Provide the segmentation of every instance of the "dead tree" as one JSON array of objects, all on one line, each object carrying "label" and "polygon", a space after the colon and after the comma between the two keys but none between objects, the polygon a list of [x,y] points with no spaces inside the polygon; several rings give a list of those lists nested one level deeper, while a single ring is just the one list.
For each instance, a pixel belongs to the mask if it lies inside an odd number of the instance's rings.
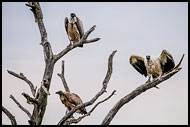
[{"label": "dead tree", "polygon": [[[34,106],[32,114],[26,109],[10,94],[10,98],[17,104],[20,109],[26,113],[29,118],[28,122],[31,125],[41,125],[46,109],[48,95],[50,95],[49,91],[53,72],[55,63],[61,58],[73,49],[78,47],[79,45],[84,44],[92,43],[97,41],[101,38],[96,38],[88,40],[87,39],[91,32],[95,31],[95,25],[86,32],[79,42],[72,44],[74,45],[69,45],[63,50],[57,54],[52,53],[51,45],[47,38],[47,34],[43,20],[43,16],[41,8],[39,2],[28,2],[26,6],[30,7],[34,15],[35,21],[38,25],[41,37],[41,44],[43,48],[44,59],[45,63],[45,67],[44,74],[42,79],[40,88],[34,87],[33,83],[29,79],[25,77],[23,73],[18,74],[12,71],[7,70],[9,74],[21,79],[27,83],[30,87],[33,97],[26,93],[21,93],[26,99],[28,104],[32,104]],[[110,96],[99,102],[86,114],[76,119],[71,116],[79,109],[93,104],[102,94],[106,92],[106,89],[112,73],[113,67],[113,57],[117,51],[115,49],[110,55],[108,59],[108,68],[107,73],[103,82],[101,90],[89,101],[84,103],[77,106],[67,113],[63,117],[59,122],[58,125],[67,124],[77,123],[81,121],[85,117],[90,115],[98,105],[102,103],[112,97],[116,91],[113,91]],[[117,102],[114,106],[109,112],[101,123],[102,125],[109,124],[112,120],[120,108],[125,104],[126,104],[137,96],[149,89],[155,87],[162,82],[168,79],[181,70],[179,67],[183,59],[184,54],[178,65],[174,69],[167,73],[155,79],[149,83],[146,83],[140,86],[130,93]],[[11,114],[6,108],[2,106],[2,110],[8,117],[13,125],[17,125],[17,123],[14,115]],[[62,73],[57,75],[61,78],[64,87],[66,91],[70,91],[65,79],[64,74],[64,61],[62,61]]]},{"label": "dead tree", "polygon": [[[101,38],[96,38],[88,40],[87,39],[90,34],[90,33],[94,31],[96,26],[95,25],[86,32],[79,42],[73,44],[73,46],[70,45],[65,48],[64,50],[57,54],[53,54],[49,40],[48,42],[47,34],[45,26],[43,22],[43,16],[41,8],[39,3],[37,2],[28,2],[27,6],[31,8],[30,10],[32,11],[34,15],[35,21],[38,25],[41,37],[41,42],[40,44],[42,45],[43,49],[44,56],[45,66],[44,74],[42,79],[40,88],[36,91],[37,86],[35,89],[33,83],[26,78],[23,73],[18,74],[14,72],[7,70],[9,74],[13,75],[14,76],[23,80],[30,86],[33,97],[25,93],[22,93],[22,94],[26,99],[28,104],[33,104],[34,107],[33,112],[30,117],[29,124],[34,125],[39,125],[42,123],[43,117],[45,113],[47,104],[47,100],[49,93],[50,86],[55,63],[63,56],[73,49],[77,47],[82,44],[86,44],[95,42],[99,40]],[[22,110],[24,109],[22,108],[21,108]]]}]

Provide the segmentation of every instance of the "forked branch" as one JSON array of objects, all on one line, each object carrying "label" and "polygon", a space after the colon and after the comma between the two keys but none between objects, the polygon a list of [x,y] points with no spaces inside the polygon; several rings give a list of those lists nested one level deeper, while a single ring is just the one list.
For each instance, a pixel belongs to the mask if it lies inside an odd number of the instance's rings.
[{"label": "forked branch", "polygon": [[108,68],[107,73],[102,85],[102,89],[94,96],[96,97],[94,97],[89,101],[85,103],[81,104],[77,106],[71,110],[59,121],[58,125],[60,125],[64,124],[67,119],[71,117],[73,113],[77,111],[77,110],[87,106],[92,105],[105,91],[106,93],[106,89],[110,78],[112,73],[113,55],[114,56],[117,51],[118,50],[116,50],[111,53],[113,54],[110,54],[108,61]]},{"label": "forked branch", "polygon": [[77,119],[73,118],[66,120],[67,121],[63,124],[65,125],[69,125],[73,123],[77,124],[79,122],[84,118],[87,116],[89,116],[95,109],[98,105],[106,101],[114,95],[115,95],[116,90],[115,90],[110,94],[112,95],[110,95],[106,98],[103,100],[99,102],[86,114],[78,118]]},{"label": "forked branch", "polygon": [[92,43],[97,41],[101,39],[99,38],[95,38],[90,40],[86,40],[87,38],[90,34],[90,33],[94,31],[96,26],[95,25],[89,29],[83,36],[80,40],[79,42],[72,44],[74,45],[69,45],[62,51],[56,55],[54,55],[55,62],[58,60],[67,53],[71,50],[77,47],[82,44]]},{"label": "forked branch", "polygon": [[10,74],[25,81],[30,87],[32,93],[35,98],[35,96],[37,86],[35,89],[33,83],[26,78],[23,73],[18,74],[12,71],[7,70],[9,74]]}]

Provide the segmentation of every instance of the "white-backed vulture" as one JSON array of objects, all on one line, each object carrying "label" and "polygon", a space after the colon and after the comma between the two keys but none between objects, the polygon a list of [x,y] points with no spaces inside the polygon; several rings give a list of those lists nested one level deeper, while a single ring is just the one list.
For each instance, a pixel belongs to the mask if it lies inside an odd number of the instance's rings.
[{"label": "white-backed vulture", "polygon": [[[62,103],[66,106],[69,111],[76,107],[78,105],[83,103],[80,97],[77,95],[73,93],[69,92],[58,91],[55,93],[60,95],[60,99]],[[85,108],[86,107],[82,108],[76,111],[77,113],[82,114],[87,114],[87,112]]]},{"label": "white-backed vulture", "polygon": [[[69,20],[67,17],[66,17],[64,21],[65,27],[68,37],[70,41],[71,46],[73,41],[74,44],[74,42],[78,42],[82,37],[84,35],[84,31],[82,22],[78,17],[77,18],[75,13],[71,13],[70,16]],[[79,47],[83,47],[83,45],[79,45]]]},{"label": "white-backed vulture", "polygon": [[169,52],[164,49],[159,57],[155,59],[150,57],[151,56],[147,55],[146,58],[144,58],[140,56],[132,55],[130,58],[130,64],[140,73],[146,77],[147,76],[149,77],[147,82],[150,82],[151,74],[153,79],[158,77],[169,71],[175,67],[175,64],[173,58]]}]

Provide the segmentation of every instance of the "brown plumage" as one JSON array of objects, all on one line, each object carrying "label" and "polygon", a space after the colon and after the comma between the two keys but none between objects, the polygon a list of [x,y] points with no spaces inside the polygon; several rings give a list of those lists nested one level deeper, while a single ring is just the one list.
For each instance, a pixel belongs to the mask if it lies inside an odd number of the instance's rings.
[{"label": "brown plumage", "polygon": [[175,64],[173,58],[169,52],[165,50],[163,50],[160,56],[161,57],[159,57],[155,59],[149,57],[151,56],[146,56],[146,59],[143,59],[145,58],[139,56],[133,55],[130,57],[130,64],[140,73],[146,77],[148,75],[149,78],[147,82],[150,82],[151,74],[153,78],[153,79],[158,77],[169,71],[175,67]]},{"label": "brown plumage", "polygon": [[[60,99],[62,103],[66,106],[69,111],[76,107],[78,105],[83,103],[79,96],[73,93],[67,92],[58,91],[55,93],[60,95]],[[76,111],[77,113],[82,114],[87,114],[87,112],[85,108],[86,107],[82,108]]]},{"label": "brown plumage", "polygon": [[[72,14],[71,12],[70,17],[68,20],[67,16],[64,21],[66,31],[69,39],[71,44],[72,44],[71,42],[76,42],[80,41],[80,40],[84,34],[84,31],[82,21],[77,17],[76,16],[73,12]],[[83,45],[79,45],[79,47],[83,47]]]}]

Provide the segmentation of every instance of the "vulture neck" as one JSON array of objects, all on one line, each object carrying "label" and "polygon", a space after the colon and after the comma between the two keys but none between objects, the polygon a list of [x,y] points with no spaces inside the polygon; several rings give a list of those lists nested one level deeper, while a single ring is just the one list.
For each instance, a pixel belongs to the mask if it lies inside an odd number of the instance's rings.
[{"label": "vulture neck", "polygon": [[146,65],[150,67],[151,69],[151,67],[153,64],[153,63],[152,59],[148,59],[150,60],[146,59]]},{"label": "vulture neck", "polygon": [[74,17],[70,17],[69,22],[69,23],[74,24],[76,22],[76,18]]}]

